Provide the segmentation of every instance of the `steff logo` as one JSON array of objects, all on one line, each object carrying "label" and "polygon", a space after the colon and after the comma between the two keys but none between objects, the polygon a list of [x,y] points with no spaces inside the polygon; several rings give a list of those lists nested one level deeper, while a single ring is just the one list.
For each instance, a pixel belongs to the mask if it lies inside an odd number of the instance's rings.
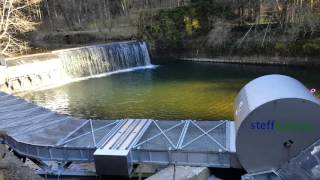
[{"label": "steff logo", "polygon": [[275,121],[273,120],[269,120],[266,122],[258,122],[260,121],[255,122],[251,122],[251,129],[266,130],[274,130],[275,125]]},{"label": "steff logo", "polygon": [[315,131],[317,126],[313,124],[310,122],[303,121],[299,122],[286,121],[266,120],[268,121],[257,121],[251,122],[250,127],[252,130],[271,131],[283,132],[294,133],[311,133]]}]

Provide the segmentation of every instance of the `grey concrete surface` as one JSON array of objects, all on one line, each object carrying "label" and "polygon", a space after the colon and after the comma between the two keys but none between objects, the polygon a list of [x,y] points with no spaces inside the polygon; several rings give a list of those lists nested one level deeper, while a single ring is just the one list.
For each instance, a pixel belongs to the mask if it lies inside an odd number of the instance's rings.
[{"label": "grey concrete surface", "polygon": [[174,166],[170,166],[160,171],[147,179],[148,180],[208,180],[209,176],[209,169],[205,167],[198,167],[180,166],[176,166],[174,169]]}]

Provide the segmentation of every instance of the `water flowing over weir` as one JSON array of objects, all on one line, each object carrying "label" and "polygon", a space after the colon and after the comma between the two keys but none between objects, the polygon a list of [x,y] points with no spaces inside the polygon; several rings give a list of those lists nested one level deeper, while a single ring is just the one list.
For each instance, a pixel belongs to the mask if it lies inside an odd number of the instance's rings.
[{"label": "water flowing over weir", "polygon": [[3,70],[0,79],[0,90],[11,93],[30,90],[43,89],[50,87],[56,86],[83,79],[93,77],[103,76],[114,73],[152,67],[146,43],[138,41],[131,41],[127,42],[121,42],[97,45],[68,49],[53,51],[49,53],[32,55],[9,59],[6,60],[5,66],[1,66]]},{"label": "water flowing over weir", "polygon": [[104,73],[127,69],[135,67],[146,66],[151,65],[150,59],[147,48],[146,44],[143,42],[130,42],[126,43],[108,44],[104,45],[92,46],[74,49],[68,50],[55,51],[54,53],[58,55],[61,60],[63,68],[67,74],[75,78],[82,77],[86,77]]}]

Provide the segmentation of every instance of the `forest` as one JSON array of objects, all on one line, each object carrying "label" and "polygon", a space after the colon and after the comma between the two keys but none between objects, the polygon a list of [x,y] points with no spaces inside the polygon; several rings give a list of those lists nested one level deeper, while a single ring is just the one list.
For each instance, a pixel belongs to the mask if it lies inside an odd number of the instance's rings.
[{"label": "forest", "polygon": [[255,55],[272,56],[293,56],[310,57],[319,56],[320,44],[320,0],[314,0],[195,0],[2,0],[0,4],[0,53],[4,56],[13,56],[37,52],[41,52],[64,47],[72,47],[87,44],[137,39],[147,41],[150,45],[152,52],[156,56],[164,53],[171,56],[189,56],[204,57],[227,56]]}]

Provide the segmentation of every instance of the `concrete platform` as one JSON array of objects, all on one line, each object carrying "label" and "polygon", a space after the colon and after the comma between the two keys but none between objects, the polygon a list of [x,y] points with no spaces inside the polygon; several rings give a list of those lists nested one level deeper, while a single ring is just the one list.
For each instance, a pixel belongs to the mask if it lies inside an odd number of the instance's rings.
[{"label": "concrete platform", "polygon": [[208,180],[210,173],[208,168],[206,167],[197,167],[183,166],[179,166],[173,167],[175,166],[170,166],[164,169],[152,176],[146,179],[149,180],[171,180],[169,179],[178,180]]}]

